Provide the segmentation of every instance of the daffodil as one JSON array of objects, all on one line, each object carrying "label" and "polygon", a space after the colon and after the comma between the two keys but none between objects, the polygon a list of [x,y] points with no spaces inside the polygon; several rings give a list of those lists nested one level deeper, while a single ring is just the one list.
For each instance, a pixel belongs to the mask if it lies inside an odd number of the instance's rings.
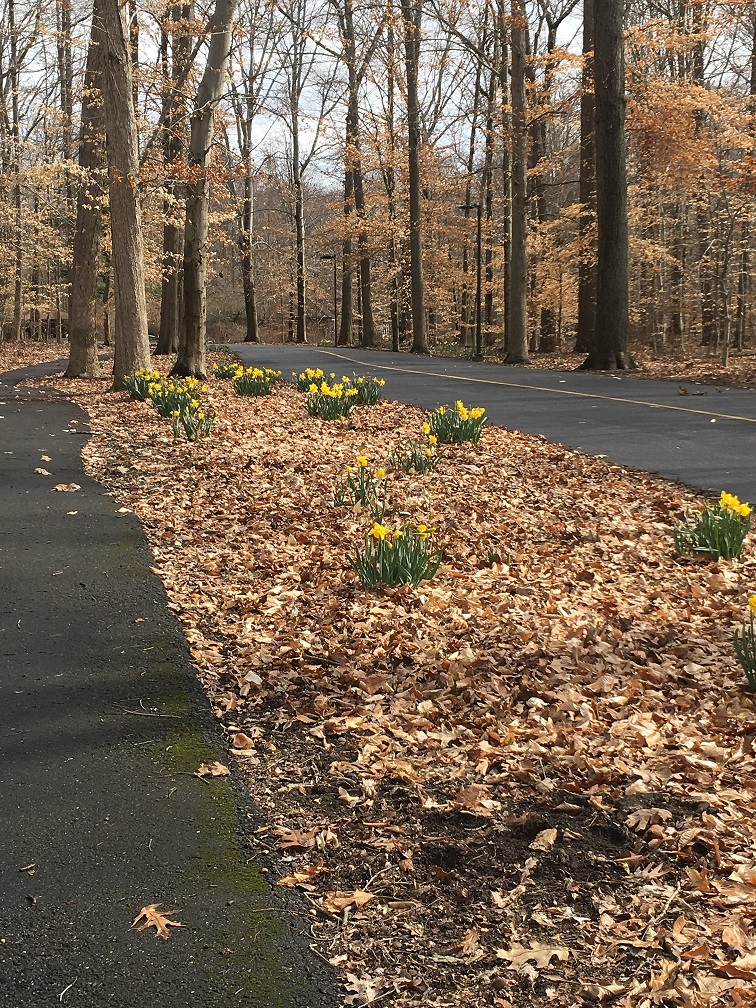
[{"label": "daffodil", "polygon": [[360,455],[355,458],[358,468],[367,468],[369,464],[367,459],[364,455]]},{"label": "daffodil", "polygon": [[756,595],[749,597],[748,603],[751,613],[756,618]]},{"label": "daffodil", "polygon": [[380,479],[385,478],[386,470],[380,467],[375,470],[374,474],[376,478]]},{"label": "daffodil", "polygon": [[376,521],[373,526],[369,534],[375,539],[380,541],[384,541],[393,534],[392,533],[391,529],[381,523]]}]

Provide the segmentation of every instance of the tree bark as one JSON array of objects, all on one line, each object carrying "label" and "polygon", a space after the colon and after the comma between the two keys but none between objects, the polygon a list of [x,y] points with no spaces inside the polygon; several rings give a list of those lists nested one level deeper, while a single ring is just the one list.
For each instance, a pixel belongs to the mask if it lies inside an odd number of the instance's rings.
[{"label": "tree bark", "polygon": [[430,354],[426,328],[423,259],[423,243],[422,194],[420,160],[421,146],[420,112],[418,92],[418,84],[422,6],[421,0],[402,0],[402,14],[404,21],[408,135],[409,226],[411,301],[413,336],[411,352],[421,354]]},{"label": "tree bark", "polygon": [[104,148],[105,126],[101,88],[103,49],[101,3],[95,1],[82,98],[78,164],[85,175],[80,184],[77,202],[76,228],[74,233],[69,304],[69,361],[64,376],[70,378],[79,377],[98,378],[101,372],[97,352],[97,288],[102,220],[101,200],[106,182]]},{"label": "tree bark", "polygon": [[118,0],[102,0],[102,35],[104,39],[103,88],[108,129],[107,139],[113,278],[115,305],[114,389],[122,388],[125,377],[140,368],[149,368],[150,362],[144,277],[144,266],[139,195],[139,168],[136,124],[133,104],[132,67],[127,45],[125,29]]},{"label": "tree bark", "polygon": [[180,296],[183,264],[183,229],[177,217],[179,210],[177,205],[183,196],[183,185],[176,180],[173,170],[182,158],[184,148],[181,125],[186,113],[185,102],[178,83],[185,74],[190,57],[192,40],[184,24],[177,30],[177,23],[189,21],[193,14],[193,5],[189,3],[171,5],[169,21],[170,39],[165,34],[164,71],[168,76],[168,46],[170,42],[170,79],[166,81],[163,102],[163,148],[165,164],[169,169],[164,185],[166,196],[163,207],[164,220],[163,231],[163,256],[160,323],[156,355],[166,355],[178,352],[183,312],[183,304]]},{"label": "tree bark", "polygon": [[224,88],[231,42],[231,30],[237,0],[217,0],[208,24],[208,32],[210,39],[207,62],[196,96],[191,122],[189,149],[189,175],[184,248],[184,305],[185,315],[178,356],[171,374],[206,379],[206,262],[208,251],[208,209],[209,187],[206,175],[214,129],[214,112]]},{"label": "tree bark", "polygon": [[592,345],[595,326],[596,296],[595,227],[595,118],[594,74],[593,69],[594,23],[594,0],[583,0],[583,57],[582,90],[580,102],[580,202],[579,234],[580,250],[578,269],[578,314],[575,352],[589,353]]},{"label": "tree bark", "polygon": [[15,237],[13,319],[12,317],[11,339],[18,342],[21,338],[23,298],[23,253],[21,181],[20,120],[18,95],[19,91],[19,74],[17,40],[15,20],[15,0],[8,0],[10,60],[8,75],[11,94],[11,121],[10,125],[12,154],[11,160],[12,190],[12,201]]},{"label": "tree bark", "polygon": [[527,138],[525,53],[527,28],[523,0],[511,0],[511,76],[512,136],[512,234],[510,284],[507,294],[507,330],[508,348],[506,362],[510,364],[528,363],[527,307],[528,250],[527,245]]},{"label": "tree bark", "polygon": [[594,12],[595,46],[594,62],[596,114],[595,126],[598,245],[597,250],[597,296],[594,337],[591,350],[580,369],[587,370],[630,369],[636,367],[629,353],[629,264],[626,169],[624,32],[623,27],[624,0],[600,0]]}]

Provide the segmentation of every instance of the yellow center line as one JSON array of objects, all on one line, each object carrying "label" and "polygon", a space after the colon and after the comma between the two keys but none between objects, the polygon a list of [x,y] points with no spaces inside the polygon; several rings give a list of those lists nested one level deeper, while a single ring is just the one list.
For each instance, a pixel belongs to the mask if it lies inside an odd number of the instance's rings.
[{"label": "yellow center line", "polygon": [[[523,389],[621,403],[645,406],[652,409],[660,409],[681,412],[722,419],[756,423],[756,418],[734,415],[667,404],[652,403],[642,400],[569,390],[561,390],[547,387],[483,378],[479,378],[377,364],[370,366],[378,369],[422,376],[430,376],[476,383]],[[319,348],[313,348],[320,352],[354,364],[360,364],[364,362],[330,351]]]}]

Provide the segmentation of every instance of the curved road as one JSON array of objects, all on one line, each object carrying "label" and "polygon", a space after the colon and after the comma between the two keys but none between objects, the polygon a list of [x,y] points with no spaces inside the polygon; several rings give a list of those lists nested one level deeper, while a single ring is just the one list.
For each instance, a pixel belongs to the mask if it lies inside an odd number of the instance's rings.
[{"label": "curved road", "polygon": [[484,405],[491,423],[542,436],[551,441],[717,494],[723,489],[751,502],[756,501],[756,391],[580,372],[534,370],[438,358],[339,348],[262,345],[233,345],[232,349],[243,362],[282,370],[284,378],[307,367],[321,367],[325,372],[351,373],[354,369],[386,378],[386,397],[429,409],[461,398],[467,405]]}]

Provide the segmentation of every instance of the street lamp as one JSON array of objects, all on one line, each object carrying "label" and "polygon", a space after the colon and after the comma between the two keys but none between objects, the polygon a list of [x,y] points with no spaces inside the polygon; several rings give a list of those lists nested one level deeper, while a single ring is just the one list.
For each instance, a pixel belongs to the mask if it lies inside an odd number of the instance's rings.
[{"label": "street lamp", "polygon": [[330,260],[333,262],[333,299],[334,321],[334,346],[338,345],[337,305],[337,254],[325,254],[320,256],[320,259],[325,261]]},{"label": "street lamp", "polygon": [[482,239],[482,204],[479,202],[460,205],[459,210],[477,210],[476,255],[476,318],[475,341],[475,361],[483,361],[482,342],[482,257],[481,253]]}]

